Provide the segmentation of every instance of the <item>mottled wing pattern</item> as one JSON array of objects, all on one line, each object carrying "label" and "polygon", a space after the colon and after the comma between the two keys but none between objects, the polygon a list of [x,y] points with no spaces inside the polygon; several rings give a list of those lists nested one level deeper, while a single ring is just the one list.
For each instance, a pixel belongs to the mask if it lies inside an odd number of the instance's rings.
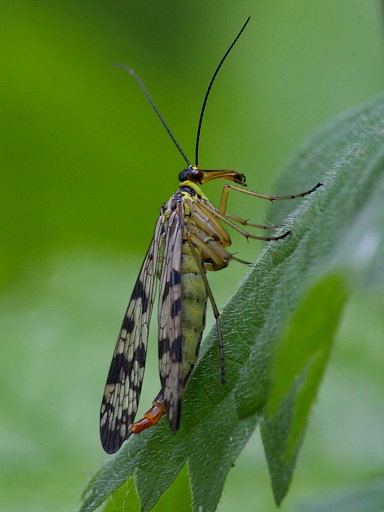
[{"label": "mottled wing pattern", "polygon": [[164,228],[164,217],[160,216],[155,229],[155,233],[143,263],[128,306],[117,341],[108,376],[101,407],[100,416],[100,431],[102,446],[107,453],[113,453],[117,451],[123,442],[130,434],[130,429],[136,414],[140,397],[144,372],[149,327],[160,259]]},{"label": "mottled wing pattern", "polygon": [[165,230],[164,252],[160,283],[158,320],[159,330],[159,370],[164,399],[165,407],[170,427],[173,431],[177,430],[179,424],[181,404],[183,389],[182,350],[181,309],[182,305],[181,286],[181,264],[184,226],[184,212],[182,198],[174,196],[176,203],[167,223]]}]

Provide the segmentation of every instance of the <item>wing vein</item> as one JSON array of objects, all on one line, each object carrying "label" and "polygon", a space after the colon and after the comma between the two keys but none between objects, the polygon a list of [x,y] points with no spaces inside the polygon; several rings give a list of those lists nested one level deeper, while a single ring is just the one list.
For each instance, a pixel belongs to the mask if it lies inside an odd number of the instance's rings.
[{"label": "wing vein", "polygon": [[164,218],[161,214],[158,220],[152,240],[134,287],[116,344],[107,379],[100,412],[100,435],[103,448],[108,453],[115,453],[130,434],[130,428],[134,421],[140,397],[144,373],[149,327],[151,316],[164,231]]}]

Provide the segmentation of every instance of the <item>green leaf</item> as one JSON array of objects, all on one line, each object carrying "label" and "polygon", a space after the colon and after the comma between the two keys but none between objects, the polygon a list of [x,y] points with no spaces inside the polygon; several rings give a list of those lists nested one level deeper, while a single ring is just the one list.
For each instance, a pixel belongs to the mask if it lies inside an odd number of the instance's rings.
[{"label": "green leaf", "polygon": [[[327,276],[311,288],[295,313],[277,350],[271,372],[272,388],[266,409],[265,420],[262,424],[262,433],[276,502],[280,503],[286,492],[292,475],[295,459],[303,437],[311,407],[315,399],[330,354],[331,346],[347,296],[344,277],[336,274]],[[319,316],[318,312],[318,304],[327,304],[326,311]]]},{"label": "green leaf", "polygon": [[[153,509],[155,512],[165,510],[168,512],[178,512],[181,510],[188,512],[191,508],[191,499],[189,485],[188,474],[185,466],[172,485],[162,496]],[[133,479],[129,478],[121,487],[113,491],[103,508],[103,512],[110,512],[118,510],[139,510],[139,505],[138,498],[135,489]]]},{"label": "green leaf", "polygon": [[103,512],[112,512],[118,510],[120,506],[122,510],[137,510],[139,506],[139,503],[137,495],[135,491],[134,483],[132,478],[129,478],[122,486],[112,492],[108,499],[106,501],[103,508]]},{"label": "green leaf", "polygon": [[216,330],[207,337],[204,351],[185,392],[180,430],[174,436],[163,421],[155,428],[131,438],[114,458],[109,458],[85,491],[83,511],[92,511],[134,474],[142,511],[150,510],[187,464],[192,496],[192,510],[214,511],[217,506],[227,474],[261,418],[263,422],[263,438],[276,501],[282,500],[288,488],[310,409],[320,383],[346,296],[355,286],[383,288],[384,164],[384,105],[382,97],[361,108],[341,117],[310,138],[286,166],[280,188],[285,195],[310,188],[320,180],[325,184],[313,194],[299,200],[274,203],[272,216],[277,224],[286,216],[284,229],[292,229],[291,237],[267,245],[259,261],[225,309],[221,318],[225,344],[227,384],[221,384]]}]

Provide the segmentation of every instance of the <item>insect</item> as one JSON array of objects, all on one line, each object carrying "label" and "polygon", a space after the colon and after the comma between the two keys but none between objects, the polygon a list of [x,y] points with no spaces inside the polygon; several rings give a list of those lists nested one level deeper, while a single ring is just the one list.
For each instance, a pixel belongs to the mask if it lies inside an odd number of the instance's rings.
[{"label": "insect", "polygon": [[[232,244],[224,223],[248,238],[267,241],[281,240],[289,235],[290,231],[274,237],[257,236],[245,230],[251,227],[271,230],[271,226],[254,224],[226,212],[229,191],[236,191],[272,201],[302,197],[315,191],[322,183],[305,192],[286,196],[272,196],[258,193],[242,188],[246,183],[245,175],[233,170],[202,170],[198,164],[199,139],[204,111],[211,88],[221,66],[248,23],[249,17],[220,62],[210,82],[204,100],[198,125],[195,158],[196,164],[192,166],[171,132],[140,79],[132,69],[121,66],[135,78],[188,165],[179,175],[179,189],[161,208],[153,237],[132,293],[118,338],[109,371],[100,412],[100,430],[102,446],[107,453],[115,453],[132,433],[136,434],[156,424],[164,414],[173,433],[179,426],[183,392],[197,360],[205,322],[207,302],[211,302],[217,328],[222,380],[225,383],[224,349],[218,310],[206,276],[206,271],[217,271],[227,267],[231,260],[240,260],[226,250]],[[161,389],[147,412],[141,420],[135,422],[144,374],[149,326],[158,278],[159,278],[158,333],[159,368]],[[224,179],[234,183],[224,186],[219,207],[214,207],[200,188],[202,184],[215,179]]]}]

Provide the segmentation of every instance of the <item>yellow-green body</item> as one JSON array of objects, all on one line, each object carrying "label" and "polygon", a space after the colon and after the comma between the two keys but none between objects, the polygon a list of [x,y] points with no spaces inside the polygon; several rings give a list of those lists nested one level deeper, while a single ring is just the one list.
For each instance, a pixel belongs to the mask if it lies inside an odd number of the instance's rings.
[{"label": "yellow-green body", "polygon": [[183,342],[182,347],[182,360],[184,381],[188,380],[190,374],[197,360],[203,332],[205,328],[206,309],[208,297],[205,284],[198,265],[195,258],[192,253],[188,242],[184,242],[182,249],[181,278],[182,300],[181,321]]},{"label": "yellow-green body", "polygon": [[204,207],[214,208],[203,193],[198,185],[188,179],[180,183],[178,193],[172,197],[171,201],[181,193],[184,215],[184,230],[181,257],[181,298],[182,302],[181,315],[182,343],[182,360],[184,381],[185,385],[198,358],[201,340],[205,328],[206,312],[208,297],[207,281],[205,276],[206,270],[217,270],[228,265],[231,255],[223,248],[231,243],[228,233],[214,217],[208,215]]}]

